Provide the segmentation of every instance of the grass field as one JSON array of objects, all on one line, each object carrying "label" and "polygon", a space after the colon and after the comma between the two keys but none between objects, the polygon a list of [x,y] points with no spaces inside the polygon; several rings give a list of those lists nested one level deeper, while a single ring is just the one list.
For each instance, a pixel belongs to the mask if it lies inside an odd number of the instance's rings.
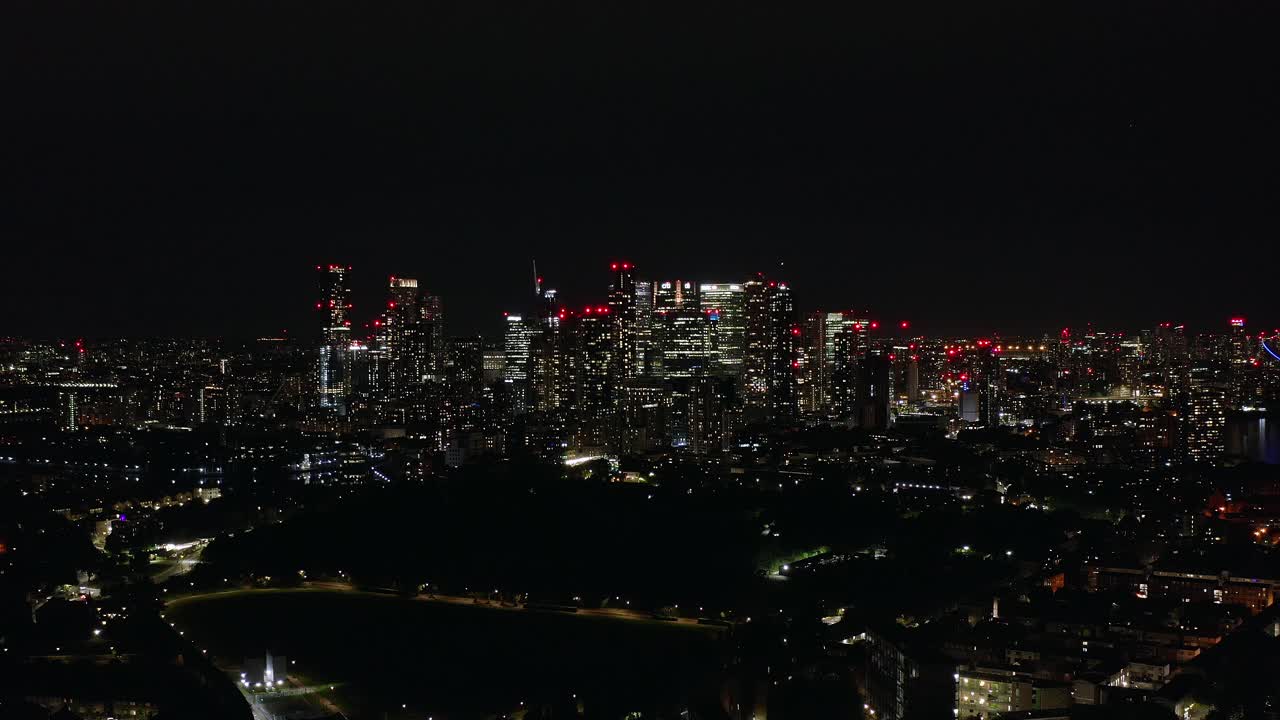
[{"label": "grass field", "polygon": [[353,719],[483,718],[528,707],[580,702],[604,716],[680,705],[689,698],[713,695],[718,661],[716,635],[700,627],[440,604],[369,593],[319,590],[257,590],[199,596],[171,603],[165,615],[200,646],[208,649],[220,666],[234,671],[247,657],[270,652],[289,656],[291,673],[306,685],[336,688],[311,699],[315,702],[331,701]]}]

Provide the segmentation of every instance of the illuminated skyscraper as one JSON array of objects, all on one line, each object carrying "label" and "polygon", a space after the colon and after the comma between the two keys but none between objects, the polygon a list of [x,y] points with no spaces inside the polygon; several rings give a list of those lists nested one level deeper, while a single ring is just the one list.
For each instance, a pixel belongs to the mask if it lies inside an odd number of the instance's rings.
[{"label": "illuminated skyscraper", "polygon": [[656,338],[656,332],[653,326],[655,319],[655,283],[645,280],[638,280],[635,284],[635,311],[636,315],[635,336],[636,353],[635,370],[637,376],[646,377],[656,377],[660,361],[657,356],[660,351]]},{"label": "illuminated skyscraper", "polygon": [[1188,393],[1188,400],[1183,421],[1182,435],[1185,458],[1192,462],[1210,462],[1223,453],[1225,448],[1224,434],[1229,390],[1226,384],[1193,376]]},{"label": "illuminated skyscraper", "polygon": [[713,320],[717,355],[717,373],[725,377],[739,378],[743,370],[743,347],[745,339],[745,297],[744,286],[739,283],[704,283],[699,286],[698,296],[700,309]]},{"label": "illuminated skyscraper", "polygon": [[504,346],[505,356],[504,379],[510,382],[516,381],[523,382],[527,381],[529,376],[529,368],[530,348],[538,330],[536,322],[526,320],[521,314],[507,314],[505,318]]},{"label": "illuminated skyscraper", "polygon": [[636,376],[637,343],[636,326],[637,322],[636,295],[636,285],[634,275],[634,265],[628,262],[615,262],[610,265],[613,277],[608,297],[609,316],[611,324],[612,345],[611,352],[613,366],[611,374],[613,384],[619,385]]},{"label": "illuminated skyscraper", "polygon": [[388,364],[388,384],[394,397],[401,398],[407,393],[409,387],[422,381],[423,357],[421,338],[418,280],[392,276],[389,282],[389,296],[381,323],[381,327]]},{"label": "illuminated skyscraper", "polygon": [[444,330],[444,315],[441,297],[421,292],[418,297],[419,327],[418,351],[420,355],[419,365],[424,378],[438,380],[443,378],[446,350],[446,340]]},{"label": "illuminated skyscraper", "polygon": [[719,363],[715,345],[716,323],[710,312],[704,312],[696,309],[671,310],[659,316],[662,327],[662,371],[664,379],[708,376],[714,373]]},{"label": "illuminated skyscraper", "polygon": [[324,410],[343,416],[347,413],[347,396],[350,380],[349,355],[351,321],[347,318],[351,307],[346,274],[350,268],[342,265],[331,264],[317,267],[320,274],[320,299],[315,306],[322,312],[321,343],[318,351],[317,378],[318,406]]},{"label": "illuminated skyscraper", "polygon": [[795,323],[794,299],[790,288],[784,283],[764,280],[762,275],[744,283],[745,314],[744,319],[743,391],[746,410],[757,419],[779,420],[794,417],[796,410],[795,380],[798,367],[795,349],[801,330]]},{"label": "illuminated skyscraper", "polygon": [[575,424],[573,443],[576,448],[605,448],[613,445],[619,429],[616,425],[618,414],[615,404],[615,389],[611,381],[614,365],[612,355],[615,337],[610,308],[604,305],[585,308],[573,321],[573,408]]},{"label": "illuminated skyscraper", "polygon": [[771,320],[772,341],[768,389],[770,419],[777,420],[793,418],[797,412],[796,376],[799,365],[796,355],[796,347],[802,331],[796,323],[794,296],[786,283],[771,283],[769,309]]},{"label": "illuminated skyscraper", "polygon": [[761,275],[744,283],[743,399],[749,415],[761,416],[768,405],[768,384],[771,340],[769,306],[769,287]]},{"label": "illuminated skyscraper", "polygon": [[686,280],[675,280],[673,281],[662,281],[655,283],[654,292],[654,309],[657,313],[694,308],[698,307],[697,288],[693,282]]}]

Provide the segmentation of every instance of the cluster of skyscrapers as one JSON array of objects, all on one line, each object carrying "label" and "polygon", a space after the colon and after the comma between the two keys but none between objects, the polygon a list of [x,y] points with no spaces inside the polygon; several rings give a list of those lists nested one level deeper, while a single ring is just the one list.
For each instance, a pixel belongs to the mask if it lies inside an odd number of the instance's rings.
[{"label": "cluster of skyscrapers", "polygon": [[[672,447],[703,455],[727,450],[748,428],[827,423],[870,430],[922,426],[954,431],[963,427],[1032,426],[1070,435],[1082,428],[1106,436],[1110,416],[1130,431],[1137,452],[1147,450],[1153,461],[1206,460],[1224,451],[1228,413],[1259,408],[1275,393],[1275,363],[1262,354],[1263,335],[1248,335],[1242,318],[1233,318],[1228,332],[1188,336],[1184,327],[1166,323],[1137,334],[1063,329],[1058,337],[930,338],[916,332],[907,320],[882,323],[863,310],[798,312],[792,286],[763,274],[717,282],[643,279],[633,263],[618,260],[601,271],[602,298],[591,304],[568,303],[536,276],[527,305],[505,314],[501,341],[444,334],[442,303],[411,278],[390,277],[385,307],[365,338],[352,338],[347,265],[319,265],[321,340],[316,366],[316,420],[351,424],[405,426],[442,448],[466,446],[473,452],[506,452],[517,446],[541,454],[627,454]],[[1105,409],[1108,403],[1129,403],[1133,414]]]}]

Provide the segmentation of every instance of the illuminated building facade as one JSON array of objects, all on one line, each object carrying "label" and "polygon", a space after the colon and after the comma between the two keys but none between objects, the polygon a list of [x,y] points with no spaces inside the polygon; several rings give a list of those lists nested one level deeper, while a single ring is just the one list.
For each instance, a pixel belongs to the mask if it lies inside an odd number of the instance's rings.
[{"label": "illuminated building facade", "polygon": [[347,276],[348,266],[329,264],[316,267],[320,274],[320,299],[315,306],[321,313],[321,340],[317,362],[317,382],[318,406],[323,410],[345,417],[347,411],[347,395],[350,383],[349,350],[351,338],[351,322],[348,316],[351,309]]},{"label": "illuminated building facade", "polygon": [[743,368],[743,346],[745,338],[745,299],[744,286],[740,283],[701,283],[698,290],[699,307],[714,323],[714,342],[717,354],[716,373],[724,377],[740,378]]},{"label": "illuminated building facade", "polygon": [[1226,422],[1229,387],[1223,383],[1196,378],[1192,380],[1188,393],[1182,432],[1186,460],[1193,462],[1209,462],[1220,456],[1225,450],[1224,434]]},{"label": "illuminated building facade", "polygon": [[798,363],[794,354],[801,330],[795,322],[794,298],[790,289],[785,283],[765,280],[761,274],[744,284],[744,321],[743,394],[744,403],[752,419],[780,420],[794,417],[796,410],[795,382]]},{"label": "illuminated building facade", "polygon": [[603,305],[586,308],[573,318],[572,330],[573,334],[573,405],[575,428],[573,435],[573,446],[578,449],[611,447],[617,438],[616,415],[614,389],[611,379],[614,366],[612,357],[614,328],[609,307]]},{"label": "illuminated building facade", "polygon": [[662,347],[662,376],[667,379],[697,377],[712,374],[718,366],[718,354],[715,346],[716,334],[716,322],[709,313],[694,309],[668,311],[660,315]]}]

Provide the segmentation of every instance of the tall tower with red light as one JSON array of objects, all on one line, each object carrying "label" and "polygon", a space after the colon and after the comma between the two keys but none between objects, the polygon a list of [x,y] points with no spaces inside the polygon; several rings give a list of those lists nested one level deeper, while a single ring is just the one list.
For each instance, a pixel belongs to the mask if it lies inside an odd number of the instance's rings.
[{"label": "tall tower with red light", "polygon": [[788,284],[765,279],[761,274],[743,284],[745,306],[743,360],[743,395],[748,414],[758,419],[778,420],[794,417],[796,410],[796,378],[799,367],[795,350],[800,337],[793,332],[797,329],[793,294]]},{"label": "tall tower with red light", "polygon": [[618,385],[636,376],[636,327],[637,323],[636,300],[635,266],[628,261],[611,262],[612,281],[608,297],[609,320],[611,324],[612,381]]},{"label": "tall tower with red light", "polygon": [[317,384],[318,404],[321,409],[345,416],[347,409],[347,396],[350,385],[350,356],[351,323],[349,315],[352,308],[347,277],[350,267],[339,264],[318,265],[320,298],[316,305],[321,314],[321,339],[317,362]]}]

